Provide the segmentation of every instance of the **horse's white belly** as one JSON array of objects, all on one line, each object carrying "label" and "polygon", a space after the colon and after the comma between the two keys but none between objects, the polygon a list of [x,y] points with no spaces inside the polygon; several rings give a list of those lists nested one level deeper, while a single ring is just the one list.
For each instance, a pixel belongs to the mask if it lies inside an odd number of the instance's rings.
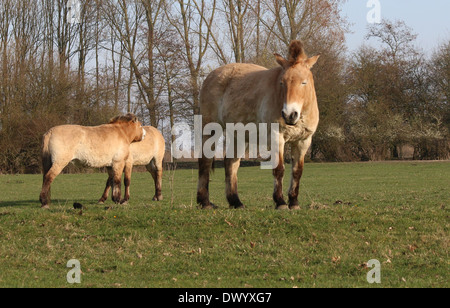
[{"label": "horse's white belly", "polygon": [[150,139],[147,138],[140,142],[132,143],[130,146],[130,157],[133,161],[133,165],[138,166],[145,166],[149,164],[154,157],[157,152],[157,145]]},{"label": "horse's white belly", "polygon": [[153,156],[148,154],[149,153],[133,153],[132,156],[133,161],[133,165],[138,166],[144,166],[148,165],[153,158]]},{"label": "horse's white belly", "polygon": [[81,149],[77,150],[72,160],[74,160],[83,165],[87,167],[99,168],[104,167],[110,167],[113,165],[113,161],[117,159],[117,153],[112,153],[109,151],[96,151],[96,153],[87,148],[88,149]]}]

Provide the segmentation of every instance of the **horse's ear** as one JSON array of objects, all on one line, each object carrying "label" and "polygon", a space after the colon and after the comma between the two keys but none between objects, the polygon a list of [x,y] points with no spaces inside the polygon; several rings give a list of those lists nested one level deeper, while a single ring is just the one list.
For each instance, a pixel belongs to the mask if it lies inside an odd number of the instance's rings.
[{"label": "horse's ear", "polygon": [[305,65],[310,69],[315,65],[320,57],[320,55],[316,55],[316,56],[310,58],[305,61]]},{"label": "horse's ear", "polygon": [[274,53],[274,55],[278,64],[284,68],[287,68],[289,65],[288,61],[281,56],[280,54],[276,53]]},{"label": "horse's ear", "polygon": [[130,120],[128,121],[134,122],[134,123],[138,122],[138,119],[136,115],[132,113],[128,113],[128,114],[124,116]]}]

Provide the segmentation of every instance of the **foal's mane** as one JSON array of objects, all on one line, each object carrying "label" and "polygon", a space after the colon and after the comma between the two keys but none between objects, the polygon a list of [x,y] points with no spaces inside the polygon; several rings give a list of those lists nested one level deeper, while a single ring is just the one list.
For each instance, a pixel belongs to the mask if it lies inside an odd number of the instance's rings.
[{"label": "foal's mane", "polygon": [[109,124],[124,123],[132,122],[136,122],[138,121],[137,117],[133,114],[131,113],[127,113],[129,114],[117,116],[111,119],[109,123]]}]

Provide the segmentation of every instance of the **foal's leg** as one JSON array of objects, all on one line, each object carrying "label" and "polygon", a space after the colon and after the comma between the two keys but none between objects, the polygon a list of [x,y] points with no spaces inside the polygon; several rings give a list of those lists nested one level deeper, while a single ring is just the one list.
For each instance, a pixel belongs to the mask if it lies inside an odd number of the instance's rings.
[{"label": "foal's leg", "polygon": [[274,184],[274,188],[273,199],[276,204],[276,209],[281,210],[288,209],[287,204],[283,196],[283,181],[285,172],[284,157],[284,142],[280,141],[280,145],[278,153],[279,158],[277,167],[273,171],[273,175],[275,179]]},{"label": "foal's leg", "polygon": [[197,203],[201,205],[203,209],[213,209],[218,208],[214,204],[210,202],[209,195],[209,188],[210,174],[213,162],[213,159],[207,158],[203,155],[203,157],[199,159],[199,177],[197,197]]},{"label": "foal's leg", "polygon": [[54,180],[61,172],[64,168],[69,162],[61,164],[56,163],[44,174],[43,178],[43,182],[42,189],[40,195],[40,197],[41,207],[47,209],[49,208],[50,200],[50,192],[51,184]]},{"label": "foal's leg", "polygon": [[108,177],[106,184],[106,186],[103,194],[101,198],[98,202],[98,204],[104,204],[104,203],[108,198],[109,193],[113,184],[113,174],[112,169],[111,167],[107,167]]},{"label": "foal's leg", "polygon": [[153,197],[153,201],[161,201],[163,200],[162,191],[162,179],[163,167],[162,160],[157,162],[154,158],[150,164],[146,166],[147,169],[151,174],[154,180],[155,188],[155,196]]},{"label": "foal's leg", "polygon": [[226,193],[227,199],[231,208],[239,209],[245,207],[239,198],[237,190],[237,174],[240,164],[241,159],[235,158],[225,158],[224,162],[225,164],[226,186]]},{"label": "foal's leg", "polygon": [[124,199],[122,199],[120,203],[123,204],[127,204],[130,198],[130,193],[131,177],[133,165],[132,161],[127,161],[124,168],[124,182],[125,190]]},{"label": "foal's leg", "polygon": [[297,144],[293,144],[291,147],[292,155],[292,175],[291,184],[289,192],[289,208],[292,210],[296,210],[301,209],[298,202],[299,188],[300,184],[300,180],[302,176],[304,168],[304,162],[305,156],[311,144],[311,138]]},{"label": "foal's leg", "polygon": [[121,199],[121,182],[122,176],[124,169],[125,163],[123,162],[118,162],[114,164],[113,165],[112,169],[113,175],[113,183],[112,188],[113,192],[112,195],[112,199],[116,204],[120,203]]}]

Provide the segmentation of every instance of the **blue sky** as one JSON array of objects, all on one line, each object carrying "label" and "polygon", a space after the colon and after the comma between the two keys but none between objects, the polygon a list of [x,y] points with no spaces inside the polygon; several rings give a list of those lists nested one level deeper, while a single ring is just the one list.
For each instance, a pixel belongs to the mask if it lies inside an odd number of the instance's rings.
[{"label": "blue sky", "polygon": [[[450,0],[379,0],[381,7],[381,17],[392,21],[401,20],[405,22],[418,36],[416,44],[429,54],[436,48],[438,44],[450,39]],[[364,43],[375,45],[374,41],[367,42],[364,37],[367,33],[367,27],[369,24],[367,21],[367,15],[371,9],[367,7],[368,0],[349,0],[342,6],[342,15],[346,16],[351,25],[350,29],[353,33],[347,35],[347,44],[350,51],[354,51]]]}]

